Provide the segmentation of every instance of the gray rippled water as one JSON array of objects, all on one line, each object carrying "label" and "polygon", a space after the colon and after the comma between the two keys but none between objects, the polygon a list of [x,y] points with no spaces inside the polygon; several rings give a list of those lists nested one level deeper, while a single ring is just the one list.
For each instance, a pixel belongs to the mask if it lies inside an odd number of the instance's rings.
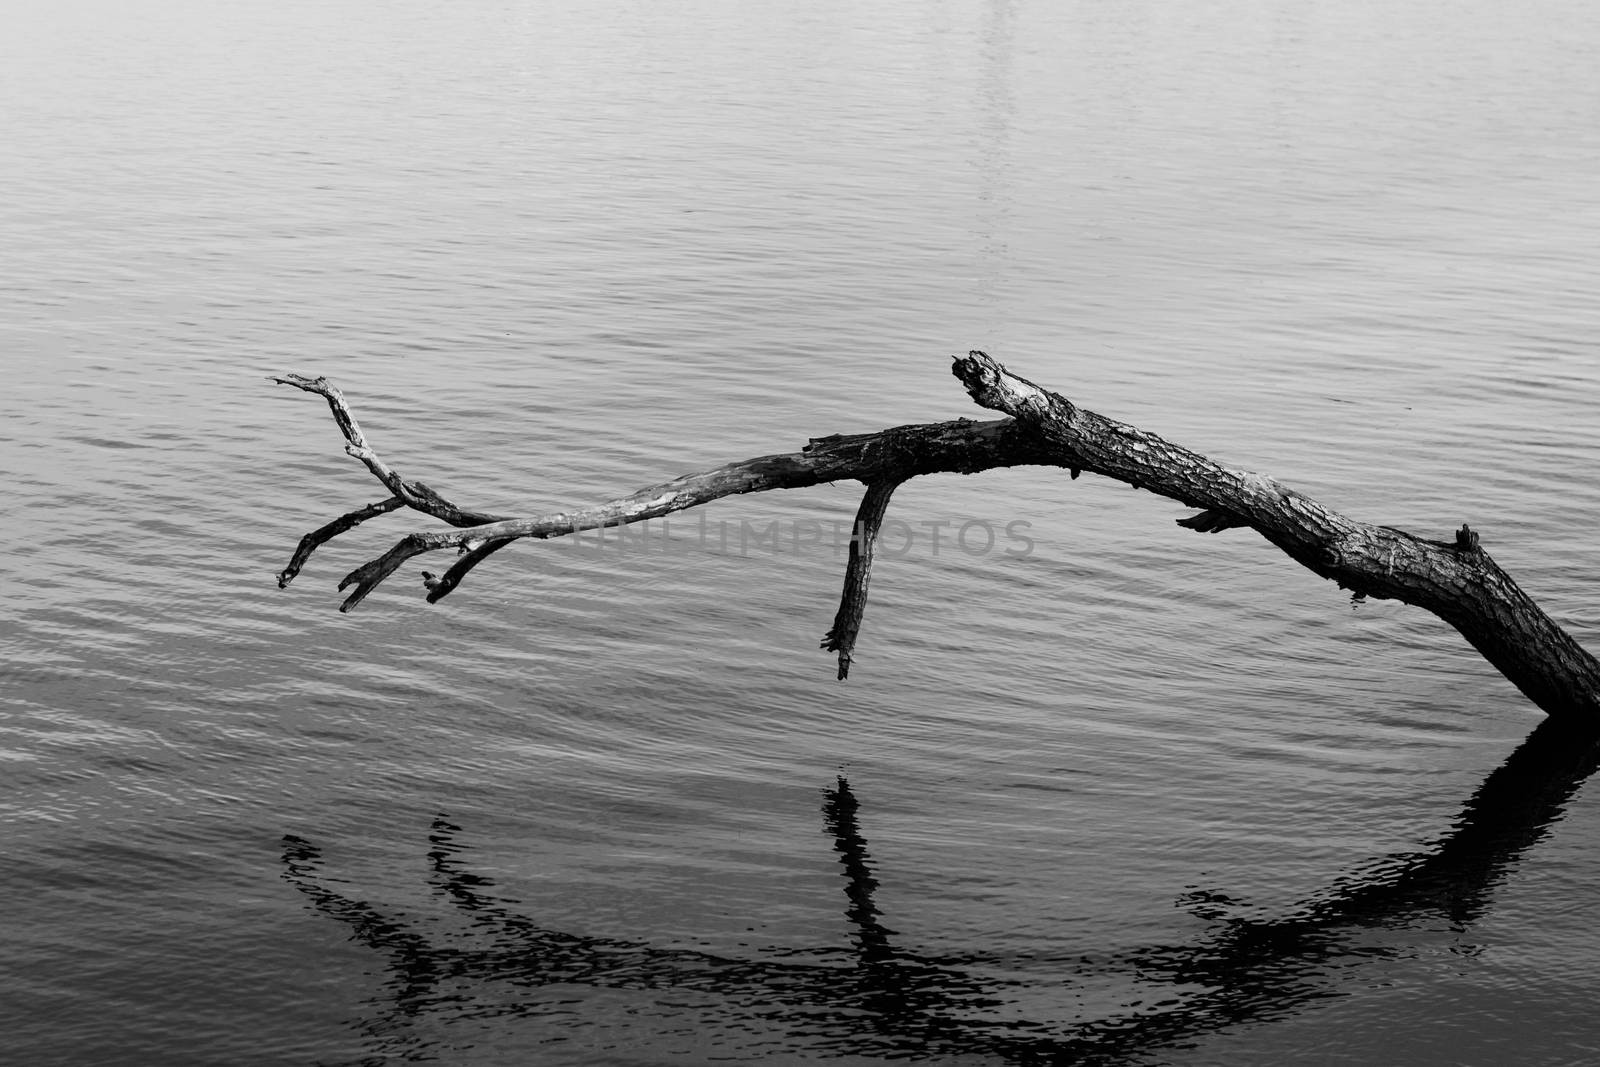
[{"label": "gray rippled water", "polygon": [[417,524],[391,515],[324,547],[286,592],[273,581],[301,534],[382,492],[341,445],[322,402],[265,380],[286,371],[330,376],[391,465],[476,509],[526,514],[595,501],[692,470],[904,422],[978,415],[946,366],[974,346],[1101,412],[1282,480],[1352,515],[1440,537],[1464,522],[1583,644],[1600,649],[1595,516],[1600,514],[1600,15],[1585,3],[1045,3],[1038,0],[623,4],[64,0],[9,5],[0,47],[0,534],[0,747],[6,1056],[24,1064],[632,1064],[729,1062],[1575,1064],[1594,1061],[1600,827],[1584,747],[1542,728],[1537,712],[1437,619],[1395,604],[1355,604],[1248,534],[1195,538],[1169,503],[1095,478],[1024,469],[909,483],[893,502],[911,542],[884,555],[850,681],[815,646],[832,619],[843,559],[818,533],[854,514],[858,486],[722,500],[637,543],[516,545],[430,608],[412,568],[343,616],[336,581]]}]

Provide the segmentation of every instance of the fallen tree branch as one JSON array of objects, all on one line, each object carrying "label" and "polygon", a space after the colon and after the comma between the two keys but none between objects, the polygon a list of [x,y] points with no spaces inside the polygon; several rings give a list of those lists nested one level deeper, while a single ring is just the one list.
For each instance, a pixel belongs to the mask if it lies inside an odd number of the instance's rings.
[{"label": "fallen tree branch", "polygon": [[981,423],[965,419],[814,439],[798,452],[759,457],[679,478],[591,507],[533,517],[496,516],[460,508],[421,483],[403,479],[372,450],[340,392],[321,378],[287,375],[270,379],[325,397],[347,442],[345,447],[394,495],[388,500],[354,511],[302,539],[291,563],[279,576],[280,587],[291,580],[317,546],[368,518],[403,505],[440,519],[457,529],[412,533],[344,578],[339,589],[355,587],[340,608],[347,612],[412,557],[453,546],[462,555],[441,577],[423,571],[430,603],[452,592],[471,569],[495,552],[521,538],[543,539],[657,518],[727,496],[856,479],[867,487],[858,516],[839,610],[822,646],[839,654],[839,678],[847,677],[865,606],[873,549],[893,488],[915,476],[1044,463],[1107,476],[1200,509],[1178,524],[1204,533],[1249,526],[1302,565],[1361,597],[1398,600],[1430,611],[1449,623],[1531,700],[1551,715],[1600,722],[1600,663],[1545,614],[1485,552],[1476,533],[1463,525],[1452,542],[1437,541],[1343,517],[1269,477],[1225,467],[1145,431],[1096,414],[1009,371],[981,351],[956,360],[952,369],[976,402],[1009,418]]}]

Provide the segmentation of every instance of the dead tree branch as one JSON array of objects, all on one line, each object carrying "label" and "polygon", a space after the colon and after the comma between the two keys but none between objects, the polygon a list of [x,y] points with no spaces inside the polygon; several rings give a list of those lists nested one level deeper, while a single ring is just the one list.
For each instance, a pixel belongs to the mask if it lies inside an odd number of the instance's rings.
[{"label": "dead tree branch", "polygon": [[1446,621],[1537,705],[1552,715],[1600,722],[1600,664],[1532,601],[1483,549],[1477,534],[1463,525],[1452,541],[1437,541],[1343,517],[1269,477],[1225,467],[1145,431],[1096,414],[1009,371],[981,351],[956,360],[952,370],[978,404],[1009,417],[981,423],[965,419],[814,439],[798,452],[764,456],[681,477],[595,506],[534,517],[497,516],[459,508],[422,483],[401,478],[372,449],[339,391],[324,380],[288,374],[271,380],[324,396],[346,441],[346,453],[361,460],[392,496],[352,512],[304,537],[278,583],[287,586],[316,547],[367,519],[404,506],[441,519],[456,530],[409,533],[384,554],[349,573],[338,588],[355,587],[340,608],[347,612],[413,556],[453,547],[462,554],[442,576],[423,571],[430,603],[452,592],[471,569],[501,548],[521,538],[544,539],[657,518],[727,496],[855,479],[867,487],[857,518],[840,606],[822,647],[839,654],[839,678],[847,677],[865,606],[874,544],[893,490],[909,478],[940,472],[974,473],[992,468],[1043,464],[1100,474],[1199,509],[1178,524],[1203,533],[1249,526],[1305,567],[1362,597],[1396,600],[1426,609]]}]

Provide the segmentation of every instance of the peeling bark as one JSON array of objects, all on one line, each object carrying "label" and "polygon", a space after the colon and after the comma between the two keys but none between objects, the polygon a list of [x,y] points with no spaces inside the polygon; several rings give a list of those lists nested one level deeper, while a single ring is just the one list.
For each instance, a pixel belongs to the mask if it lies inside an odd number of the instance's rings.
[{"label": "peeling bark", "polygon": [[442,576],[422,572],[430,603],[450,594],[477,563],[522,537],[543,539],[652,519],[733,495],[851,480],[865,484],[838,613],[822,647],[838,654],[838,678],[847,678],[865,607],[873,549],[891,494],[899,484],[918,475],[1043,464],[1110,477],[1199,509],[1178,524],[1201,533],[1250,527],[1306,568],[1360,597],[1397,600],[1426,609],[1450,624],[1532,701],[1552,716],[1600,724],[1600,664],[1534,603],[1483,548],[1476,532],[1463,525],[1452,541],[1435,541],[1344,517],[1267,476],[1225,467],[1141,429],[1096,414],[1015,374],[980,351],[954,361],[953,372],[978,404],[1008,417],[983,423],[964,419],[813,439],[801,451],[759,457],[674,479],[591,507],[532,517],[497,516],[460,508],[420,482],[404,480],[372,450],[341,393],[323,379],[289,375],[269,379],[325,397],[353,455],[391,492],[390,498],[352,512],[304,537],[278,582],[285,587],[317,547],[367,519],[402,506],[442,519],[455,530],[412,533],[344,578],[339,589],[354,588],[340,608],[347,612],[414,555],[455,547],[461,555]]}]

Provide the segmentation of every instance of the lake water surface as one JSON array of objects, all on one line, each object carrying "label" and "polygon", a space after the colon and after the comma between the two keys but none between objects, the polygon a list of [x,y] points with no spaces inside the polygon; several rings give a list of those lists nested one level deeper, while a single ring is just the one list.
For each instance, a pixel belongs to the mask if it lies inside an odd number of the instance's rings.
[{"label": "lake water surface", "polygon": [[613,3],[9,0],[0,45],[0,535],[0,886],[7,904],[0,995],[5,1060],[33,1065],[862,1063],[1589,1064],[1600,1058],[1600,820],[1586,748],[1535,729],[1541,715],[1438,619],[1396,604],[1355,604],[1245,530],[1202,539],[1174,525],[1176,505],[1106,480],[1032,468],[908,483],[890,508],[912,537],[883,555],[850,681],[815,646],[832,621],[844,559],[818,532],[853,515],[859,485],[721,500],[640,544],[517,544],[430,608],[413,566],[344,616],[338,578],[424,521],[389,515],[325,546],[285,592],[273,581],[302,533],[386,493],[348,456],[321,401],[265,379],[289,371],[332,378],[387,461],[471,508],[524,515],[594,502],[690,471],[904,422],[984,416],[948,373],[949,356],[977,347],[1080,403],[1287,483],[1353,516],[1443,538],[1462,523],[1590,650],[1600,645],[1600,7],[1579,0],[1094,2],[1015,0]]}]

